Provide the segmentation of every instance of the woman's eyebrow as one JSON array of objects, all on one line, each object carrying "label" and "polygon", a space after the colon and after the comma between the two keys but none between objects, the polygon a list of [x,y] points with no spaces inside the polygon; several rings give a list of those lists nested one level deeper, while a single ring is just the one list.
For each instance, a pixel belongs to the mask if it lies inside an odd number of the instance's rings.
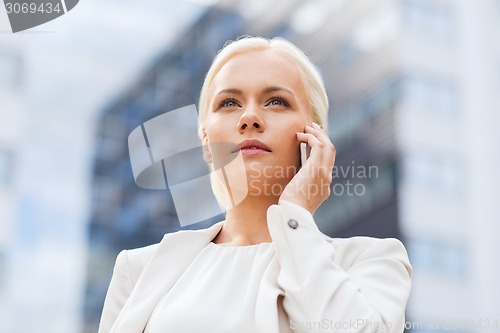
[{"label": "woman's eyebrow", "polygon": [[288,93],[292,95],[294,95],[294,93],[290,90],[286,88],[275,86],[270,86],[272,87],[268,87],[263,90],[263,93],[270,93],[279,91],[283,91]]},{"label": "woman's eyebrow", "polygon": [[218,92],[217,95],[217,96],[221,94],[227,93],[231,94],[235,94],[239,95],[243,94],[243,91],[239,89],[231,88],[227,88],[229,89],[224,89]]}]

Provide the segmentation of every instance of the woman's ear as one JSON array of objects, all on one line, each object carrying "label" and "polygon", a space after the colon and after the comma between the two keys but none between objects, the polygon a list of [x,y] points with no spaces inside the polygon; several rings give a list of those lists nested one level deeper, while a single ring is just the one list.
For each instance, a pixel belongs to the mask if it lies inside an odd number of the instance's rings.
[{"label": "woman's ear", "polygon": [[203,146],[203,153],[204,159],[207,163],[211,164],[212,162],[212,155],[210,149],[210,147],[206,131],[205,132],[205,128],[202,128],[201,130],[201,134]]}]

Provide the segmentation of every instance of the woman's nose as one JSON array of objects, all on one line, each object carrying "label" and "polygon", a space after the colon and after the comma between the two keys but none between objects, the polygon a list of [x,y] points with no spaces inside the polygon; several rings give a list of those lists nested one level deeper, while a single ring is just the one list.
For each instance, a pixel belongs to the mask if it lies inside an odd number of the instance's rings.
[{"label": "woman's nose", "polygon": [[238,125],[238,129],[241,134],[247,131],[256,130],[259,132],[263,132],[265,129],[265,124],[260,113],[260,111],[257,106],[248,105],[245,109],[239,120]]}]

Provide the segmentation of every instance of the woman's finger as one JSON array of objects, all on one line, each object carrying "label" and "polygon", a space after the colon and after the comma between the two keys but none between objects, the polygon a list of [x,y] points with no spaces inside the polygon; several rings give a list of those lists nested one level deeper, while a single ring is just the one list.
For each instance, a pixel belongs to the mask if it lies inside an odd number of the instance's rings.
[{"label": "woman's finger", "polygon": [[322,143],[323,157],[323,163],[333,168],[333,164],[335,160],[336,152],[335,147],[328,136],[324,130],[319,127],[320,126],[313,122],[313,127],[306,126],[306,131],[316,136],[317,139]]},{"label": "woman's finger", "polygon": [[323,144],[315,135],[311,133],[297,132],[297,136],[298,140],[303,142],[307,142],[310,147],[311,147],[310,154],[309,158],[310,158],[317,163],[321,163],[323,159]]},{"label": "woman's finger", "polygon": [[317,136],[320,141],[322,141],[325,146],[325,148],[327,148],[332,151],[335,152],[335,147],[331,141],[329,137],[323,129],[317,124],[313,122],[313,126],[312,126],[315,131],[313,132],[318,135]]}]

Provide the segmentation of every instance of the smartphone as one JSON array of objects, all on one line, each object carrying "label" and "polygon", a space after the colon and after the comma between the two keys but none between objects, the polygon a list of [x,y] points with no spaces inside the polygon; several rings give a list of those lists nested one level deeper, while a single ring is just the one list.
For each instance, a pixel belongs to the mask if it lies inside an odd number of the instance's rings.
[{"label": "smartphone", "polygon": [[301,142],[300,145],[300,154],[301,162],[300,166],[302,166],[310,156],[310,149],[311,149],[308,143],[306,142]]}]

